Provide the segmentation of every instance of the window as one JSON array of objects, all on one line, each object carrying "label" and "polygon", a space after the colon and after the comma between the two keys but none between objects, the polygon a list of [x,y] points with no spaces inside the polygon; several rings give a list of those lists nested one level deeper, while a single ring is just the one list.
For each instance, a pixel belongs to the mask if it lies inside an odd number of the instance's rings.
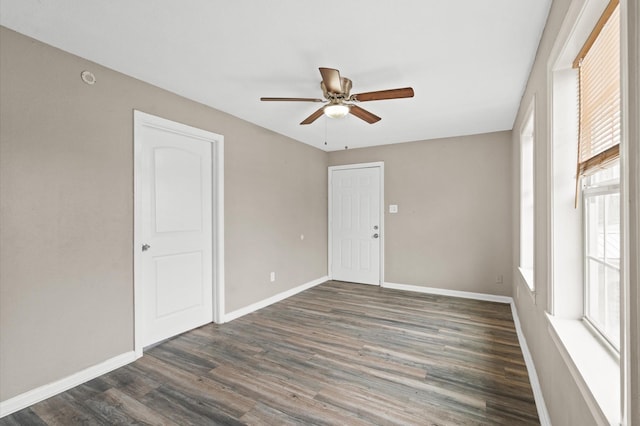
[{"label": "window", "polygon": [[596,330],[602,334],[613,347],[619,350],[620,344],[620,201],[619,166],[615,165],[585,179],[586,184],[583,190],[583,195],[585,234],[585,318]]},{"label": "window", "polygon": [[526,119],[522,128],[520,135],[520,245],[520,271],[529,288],[534,291],[534,276],[533,272],[534,260],[534,144],[534,118],[535,100],[529,108]]},{"label": "window", "polygon": [[620,64],[619,9],[617,1],[612,1],[607,8],[574,62],[579,71],[579,136],[577,178],[582,184],[584,223],[584,318],[618,351],[620,346],[620,174],[618,163],[620,138]]},{"label": "window", "polygon": [[550,285],[547,292],[548,316],[551,336],[594,415],[595,424],[619,424],[622,400],[621,366],[624,361],[625,351],[615,351],[625,324],[618,319],[624,296],[619,283],[624,277],[624,270],[619,271],[621,248],[619,240],[625,225],[620,220],[620,188],[625,183],[617,164],[620,124],[619,85],[616,64],[618,55],[616,22],[609,23],[610,19],[617,20],[617,0],[582,0],[571,2],[548,61],[551,138],[548,154],[548,179],[552,186],[547,199],[550,211],[549,244]]}]

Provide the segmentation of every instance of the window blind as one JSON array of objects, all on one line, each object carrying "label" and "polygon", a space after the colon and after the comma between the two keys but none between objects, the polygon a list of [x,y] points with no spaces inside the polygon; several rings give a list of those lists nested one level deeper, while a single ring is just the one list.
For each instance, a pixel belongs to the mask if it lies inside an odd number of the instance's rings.
[{"label": "window blind", "polygon": [[584,45],[573,65],[579,69],[579,133],[577,178],[588,175],[608,165],[619,158],[620,128],[620,32],[618,0],[612,0]]}]

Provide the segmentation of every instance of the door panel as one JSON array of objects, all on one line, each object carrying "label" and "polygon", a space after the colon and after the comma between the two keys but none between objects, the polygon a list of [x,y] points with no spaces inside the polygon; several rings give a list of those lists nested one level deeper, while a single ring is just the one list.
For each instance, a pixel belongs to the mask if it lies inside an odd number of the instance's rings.
[{"label": "door panel", "polygon": [[380,255],[381,251],[380,226],[380,207],[381,171],[380,167],[367,167],[348,169],[331,169],[331,209],[330,213],[331,251],[331,277],[336,280],[379,285],[380,281]]},{"label": "door panel", "polygon": [[204,278],[202,273],[204,269],[203,265],[202,252],[194,252],[157,257],[154,258],[155,270],[150,272],[156,274],[155,278],[156,302],[156,319],[160,319],[169,315],[180,313],[185,310],[200,307],[202,302]]},{"label": "door panel", "polygon": [[199,231],[202,226],[202,208],[201,201],[202,187],[201,183],[204,177],[201,168],[201,159],[199,155],[182,149],[168,148],[155,148],[154,153],[155,189],[155,223],[156,232]]}]

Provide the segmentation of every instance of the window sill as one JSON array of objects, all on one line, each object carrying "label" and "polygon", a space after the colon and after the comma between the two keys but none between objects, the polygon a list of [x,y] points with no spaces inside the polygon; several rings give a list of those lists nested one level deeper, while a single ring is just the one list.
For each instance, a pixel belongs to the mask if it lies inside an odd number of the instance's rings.
[{"label": "window sill", "polygon": [[591,332],[581,320],[559,318],[547,314],[551,336],[568,367],[595,419],[600,422],[615,425],[620,424],[620,370],[619,361]]},{"label": "window sill", "polygon": [[518,267],[519,272],[522,280],[525,284],[525,286],[529,292],[532,298],[535,292],[534,288],[534,274],[532,268],[528,268]]}]

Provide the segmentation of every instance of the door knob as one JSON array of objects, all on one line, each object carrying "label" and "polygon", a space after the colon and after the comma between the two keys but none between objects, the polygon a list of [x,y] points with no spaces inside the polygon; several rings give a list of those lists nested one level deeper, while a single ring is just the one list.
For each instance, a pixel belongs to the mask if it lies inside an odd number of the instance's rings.
[{"label": "door knob", "polygon": [[143,244],[142,246],[142,250],[143,252],[148,250],[148,248],[149,250],[151,246],[148,244]]},{"label": "door knob", "polygon": [[374,235],[373,233],[373,238],[376,239],[379,237],[379,234],[375,233]]}]

